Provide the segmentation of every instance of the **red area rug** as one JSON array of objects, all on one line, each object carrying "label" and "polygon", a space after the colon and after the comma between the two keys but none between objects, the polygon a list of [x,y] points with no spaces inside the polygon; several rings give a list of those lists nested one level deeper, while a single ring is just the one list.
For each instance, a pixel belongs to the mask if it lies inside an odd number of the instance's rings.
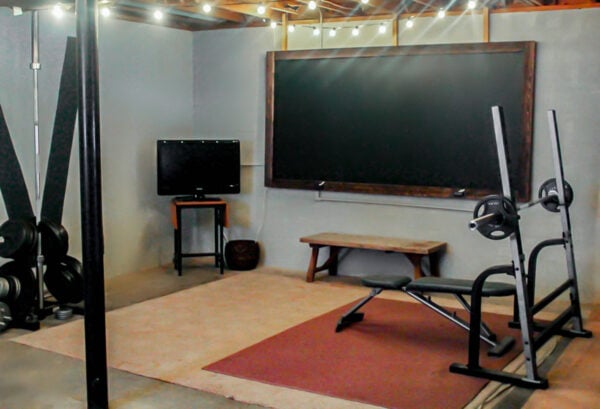
[{"label": "red area rug", "polygon": [[[341,315],[349,309],[350,305],[337,309],[278,334],[208,366],[203,369],[232,376],[390,408],[410,409],[441,408],[461,408],[469,402],[485,384],[485,380],[449,373],[448,366],[454,362],[467,363],[468,333],[421,304],[379,299],[374,299],[361,310],[365,312],[365,320],[335,334],[334,328]],[[484,314],[484,320],[500,337],[509,334],[519,338],[518,332],[506,328],[510,317],[494,314]],[[500,370],[518,354],[518,347],[502,358],[490,358],[486,356],[487,347],[482,342],[482,365]]]}]

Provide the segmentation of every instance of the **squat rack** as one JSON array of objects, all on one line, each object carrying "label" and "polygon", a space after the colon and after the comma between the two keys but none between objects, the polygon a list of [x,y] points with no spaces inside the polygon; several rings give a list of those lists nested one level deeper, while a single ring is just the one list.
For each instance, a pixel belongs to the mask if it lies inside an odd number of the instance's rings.
[{"label": "squat rack", "polygon": [[[537,245],[530,257],[529,268],[534,274],[528,277],[524,265],[525,257],[522,246],[519,224],[517,218],[514,231],[510,236],[510,245],[516,289],[515,314],[516,322],[512,325],[520,328],[522,338],[526,372],[524,376],[504,371],[497,371],[481,367],[479,363],[481,310],[481,293],[485,281],[492,273],[481,273],[474,282],[470,319],[469,346],[468,361],[467,365],[455,363],[450,366],[451,372],[497,381],[527,388],[544,389],[548,387],[548,380],[539,376],[535,353],[554,335],[561,335],[571,337],[591,337],[592,333],[583,327],[573,251],[568,205],[565,199],[565,185],[555,112],[550,110],[548,116],[553,153],[559,212],[560,211],[563,231],[561,239],[547,240]],[[534,305],[535,267],[539,250],[550,245],[563,244],[566,253],[568,280]],[[494,105],[492,112],[499,163],[503,194],[516,208],[514,192],[511,187],[508,166],[511,160],[507,151],[502,108]],[[568,289],[570,294],[570,305],[557,317],[549,323],[544,325],[534,321],[534,315],[561,295]],[[571,321],[572,328],[564,328]],[[540,332],[536,337],[533,332]]]}]

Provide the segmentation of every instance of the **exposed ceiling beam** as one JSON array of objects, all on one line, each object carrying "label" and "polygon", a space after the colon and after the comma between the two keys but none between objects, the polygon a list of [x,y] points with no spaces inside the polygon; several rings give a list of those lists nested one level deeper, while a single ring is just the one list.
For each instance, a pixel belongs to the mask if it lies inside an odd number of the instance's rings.
[{"label": "exposed ceiling beam", "polygon": [[[24,10],[43,9],[47,9],[53,7],[58,1],[46,0],[0,0],[0,7],[8,7],[12,8],[14,7],[18,7]],[[66,5],[73,5],[75,1],[67,0],[60,3]]]},{"label": "exposed ceiling beam", "polygon": [[258,12],[258,8],[259,4],[227,4],[219,3],[219,8],[246,15],[258,18],[263,18],[268,20],[272,20],[281,21],[281,12],[266,7],[265,13],[261,15]]},{"label": "exposed ceiling beam", "polygon": [[212,5],[212,10],[207,13],[202,10],[202,6],[198,5],[173,5],[175,9],[189,12],[216,18],[232,22],[240,23],[242,24],[246,22],[246,19],[244,15],[219,7],[218,4]]}]

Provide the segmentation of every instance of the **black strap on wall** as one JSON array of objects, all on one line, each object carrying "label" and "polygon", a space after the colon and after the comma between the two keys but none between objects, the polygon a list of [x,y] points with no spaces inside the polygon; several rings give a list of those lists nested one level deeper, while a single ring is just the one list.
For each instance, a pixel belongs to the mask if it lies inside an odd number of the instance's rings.
[{"label": "black strap on wall", "polygon": [[34,214],[21,168],[20,164],[13,146],[9,131],[1,106],[0,107],[0,188],[5,204],[7,214],[10,219],[34,219]]},{"label": "black strap on wall", "polygon": [[67,41],[61,77],[53,131],[42,201],[41,219],[48,220],[61,224],[70,159],[78,107],[77,84],[76,37],[68,37]]}]

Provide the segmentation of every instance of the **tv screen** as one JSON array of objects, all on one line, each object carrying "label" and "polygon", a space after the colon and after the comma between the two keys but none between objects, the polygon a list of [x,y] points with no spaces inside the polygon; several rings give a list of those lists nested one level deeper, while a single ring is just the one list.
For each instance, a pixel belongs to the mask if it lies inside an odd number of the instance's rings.
[{"label": "tv screen", "polygon": [[232,194],[240,192],[240,145],[238,140],[157,140],[157,195],[184,195],[200,198],[207,194]]}]

